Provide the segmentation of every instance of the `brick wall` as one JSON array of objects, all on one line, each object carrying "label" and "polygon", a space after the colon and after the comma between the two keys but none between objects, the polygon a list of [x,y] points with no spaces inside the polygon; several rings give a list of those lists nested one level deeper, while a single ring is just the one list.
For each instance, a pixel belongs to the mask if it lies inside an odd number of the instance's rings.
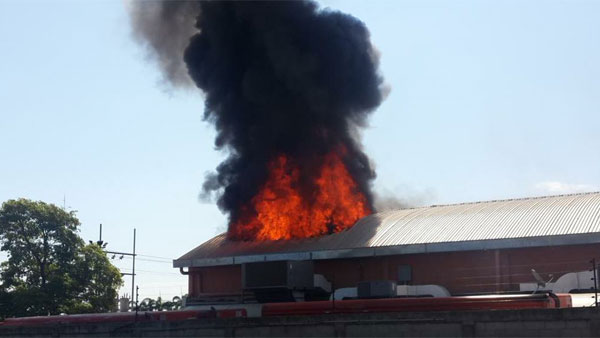
[{"label": "brick wall", "polygon": [[[534,269],[545,278],[554,273],[554,280],[565,273],[588,270],[591,266],[589,262],[594,256],[600,263],[600,244],[495,250],[452,252],[389,256],[315,261],[315,273],[323,274],[328,280],[333,282],[336,288],[356,286],[359,281],[385,279],[396,280],[398,265],[410,265],[412,269],[412,284],[436,284],[445,286],[452,294],[467,293],[509,291],[517,291],[520,283],[535,282],[530,270]],[[229,266],[194,268],[190,269],[189,282],[189,294],[193,296],[202,293],[241,293],[241,265]]]}]

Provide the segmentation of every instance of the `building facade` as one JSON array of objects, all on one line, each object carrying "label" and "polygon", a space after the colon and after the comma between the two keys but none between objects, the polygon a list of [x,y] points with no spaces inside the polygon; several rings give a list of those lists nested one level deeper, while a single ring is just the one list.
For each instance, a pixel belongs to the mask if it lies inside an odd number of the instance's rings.
[{"label": "building facade", "polygon": [[336,288],[353,287],[362,281],[389,280],[412,285],[434,284],[444,286],[452,295],[520,291],[522,283],[536,283],[532,268],[543,280],[552,281],[567,273],[591,270],[593,258],[600,262],[600,193],[580,194],[434,206],[377,213],[362,219],[351,228],[339,233],[308,239],[253,242],[229,242],[223,234],[215,237],[174,261],[174,266],[189,274],[189,294],[191,298],[213,295],[242,294],[242,263],[285,260],[313,260],[315,274],[322,274]]}]

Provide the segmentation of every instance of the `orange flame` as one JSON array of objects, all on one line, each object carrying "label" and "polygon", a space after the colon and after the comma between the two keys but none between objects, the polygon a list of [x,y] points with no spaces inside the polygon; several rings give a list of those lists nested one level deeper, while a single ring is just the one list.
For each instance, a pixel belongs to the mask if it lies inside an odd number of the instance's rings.
[{"label": "orange flame", "polygon": [[314,182],[314,191],[307,197],[300,192],[300,168],[285,155],[278,155],[269,165],[269,176],[266,182],[252,199],[249,206],[243,207],[240,219],[230,227],[229,237],[233,239],[254,240],[276,240],[281,239],[304,238],[337,232],[350,227],[358,220],[372,212],[365,196],[360,190],[337,152],[331,152],[323,158],[319,173]]}]

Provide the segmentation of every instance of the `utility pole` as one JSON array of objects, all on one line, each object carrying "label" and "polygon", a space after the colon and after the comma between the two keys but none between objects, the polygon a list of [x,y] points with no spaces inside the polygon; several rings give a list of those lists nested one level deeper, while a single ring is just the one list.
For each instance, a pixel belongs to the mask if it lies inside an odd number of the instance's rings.
[{"label": "utility pole", "polygon": [[590,263],[592,263],[592,267],[593,277],[591,278],[594,282],[594,293],[595,307],[598,308],[598,291],[597,272],[597,267],[595,258],[593,258]]},{"label": "utility pole", "polygon": [[[133,303],[133,298],[135,294],[135,269],[136,247],[136,230],[134,227],[133,232],[133,253],[104,250],[105,253],[116,255],[121,255],[121,259],[124,256],[132,256],[132,272],[130,273],[121,272],[121,275],[125,276],[126,275],[130,275],[132,278],[132,282],[131,293],[132,301]],[[99,239],[98,244],[103,247],[102,236],[102,224],[100,224]]]},{"label": "utility pole", "polygon": [[[135,282],[135,270],[136,244],[136,230],[134,227],[133,238],[133,253],[132,276],[132,296],[133,294]],[[136,308],[137,306],[137,298],[136,300]]]},{"label": "utility pole", "polygon": [[[135,299],[135,322],[137,322],[138,313],[139,309],[138,301],[139,293],[139,288],[137,285],[135,289],[136,290]],[[133,298],[133,295],[132,296]]]}]

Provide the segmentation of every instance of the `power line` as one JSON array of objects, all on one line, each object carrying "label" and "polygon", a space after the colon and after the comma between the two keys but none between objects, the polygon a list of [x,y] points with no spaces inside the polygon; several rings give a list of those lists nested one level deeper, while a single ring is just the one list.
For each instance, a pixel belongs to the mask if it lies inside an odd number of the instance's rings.
[{"label": "power line", "polygon": [[[171,275],[184,276],[179,273],[169,272],[158,271],[152,270],[144,270],[136,269],[137,272],[153,273],[156,274]],[[128,269],[124,268],[123,270],[130,270],[132,269]]]},{"label": "power line", "polygon": [[159,256],[148,255],[142,254],[137,254],[140,256],[154,258],[170,260],[174,260],[174,258],[163,257]]},{"label": "power line", "polygon": [[[139,257],[144,255],[136,254],[137,258],[135,259],[139,260],[155,262],[166,263],[172,263],[172,260],[155,259],[151,258],[141,258]],[[121,253],[119,252],[105,251],[108,253],[114,253],[117,258],[122,259],[118,256],[121,256]],[[131,259],[133,257],[129,257],[132,255],[127,255],[123,258],[127,258]]]},{"label": "power line", "polygon": [[158,290],[167,289],[178,289],[185,288],[185,286],[183,285],[179,286],[144,286],[143,288],[144,290],[151,289],[160,289]]},{"label": "power line", "polygon": [[152,262],[168,264],[172,264],[172,261],[165,261],[155,260],[149,259],[139,258],[137,259],[141,261]]}]

